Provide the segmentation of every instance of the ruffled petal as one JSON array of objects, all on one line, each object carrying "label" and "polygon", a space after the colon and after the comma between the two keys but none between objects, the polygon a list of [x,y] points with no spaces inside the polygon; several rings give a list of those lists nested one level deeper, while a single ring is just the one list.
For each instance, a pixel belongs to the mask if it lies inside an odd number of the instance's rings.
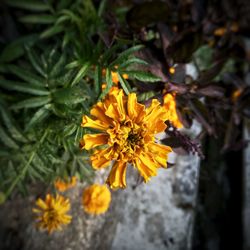
[{"label": "ruffled petal", "polygon": [[96,169],[104,168],[108,166],[109,166],[111,159],[109,158],[104,157],[111,152],[109,151],[113,151],[112,150],[111,146],[110,148],[99,150],[98,150],[90,157],[92,165],[93,168]]},{"label": "ruffled petal", "polygon": [[151,179],[149,178],[157,175],[157,166],[155,162],[153,160],[149,155],[145,153],[141,153],[138,157],[139,158],[135,159],[135,163],[136,167],[141,175],[144,179],[144,182],[146,182]]},{"label": "ruffled petal", "polygon": [[113,166],[106,182],[112,189],[121,188],[125,188],[126,186],[126,162],[116,161]]},{"label": "ruffled petal", "polygon": [[147,145],[150,151],[154,156],[155,161],[157,161],[160,165],[162,167],[167,167],[167,164],[168,154],[173,151],[172,150],[171,147],[168,146],[155,143],[151,143]]},{"label": "ruffled petal", "polygon": [[132,93],[128,95],[127,107],[128,115],[132,121],[134,121],[138,123],[143,119],[145,114],[145,110],[144,105],[138,103],[137,101],[136,94],[134,93]]},{"label": "ruffled petal", "polygon": [[106,134],[87,134],[83,136],[84,144],[83,148],[87,149],[85,150],[90,150],[92,148],[102,145],[107,144],[109,136]]},{"label": "ruffled petal", "polygon": [[104,106],[102,102],[99,102],[91,109],[90,114],[95,117],[99,120],[105,124],[109,125],[112,124],[112,119],[111,119],[105,115],[106,108]]}]

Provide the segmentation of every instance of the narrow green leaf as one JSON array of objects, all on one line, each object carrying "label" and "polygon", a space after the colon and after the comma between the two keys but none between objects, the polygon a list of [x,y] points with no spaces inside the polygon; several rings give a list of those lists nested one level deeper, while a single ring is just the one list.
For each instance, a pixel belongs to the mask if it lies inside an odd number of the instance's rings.
[{"label": "narrow green leaf", "polygon": [[38,35],[34,34],[32,35],[30,35],[22,37],[18,39],[6,46],[0,54],[0,62],[10,62],[22,56],[25,52],[24,47],[31,47],[38,39]]},{"label": "narrow green leaf", "polygon": [[47,78],[47,75],[41,65],[41,61],[38,56],[35,52],[36,51],[30,50],[32,49],[27,49],[28,56],[30,61],[32,65],[39,74],[46,78]]},{"label": "narrow green leaf", "polygon": [[17,127],[17,126],[14,125],[14,120],[7,108],[1,105],[0,106],[0,110],[3,120],[4,124],[7,128],[9,132],[12,136],[12,137],[18,141],[23,142],[27,142],[27,139],[25,137]]},{"label": "narrow green leaf", "polygon": [[101,94],[99,98],[100,99],[102,99],[109,91],[113,85],[111,70],[108,68],[106,70],[106,82],[107,86],[106,87]]},{"label": "narrow green leaf", "polygon": [[143,48],[145,46],[141,45],[137,45],[135,46],[130,48],[119,54],[118,58],[113,61],[110,65],[110,68],[114,67],[115,65],[119,65],[123,63],[124,63],[124,62],[130,55],[139,50]]},{"label": "narrow green leaf", "polygon": [[3,143],[5,145],[10,148],[16,149],[20,148],[19,147],[13,139],[6,133],[1,125],[0,126],[0,139]]},{"label": "narrow green leaf", "polygon": [[145,61],[141,59],[134,57],[132,58],[130,58],[123,63],[119,65],[119,68],[126,68],[134,64],[138,64],[147,65],[149,64]]},{"label": "narrow green leaf", "polygon": [[50,112],[50,106],[51,108],[50,104],[47,104],[46,106],[39,109],[34,115],[28,124],[26,128],[26,130],[28,130],[36,124],[40,122],[40,123],[48,117]]},{"label": "narrow green leaf", "polygon": [[51,97],[50,96],[47,96],[43,97],[36,97],[27,99],[19,102],[11,106],[11,109],[16,109],[29,108],[33,108],[42,106],[49,103],[51,101]]},{"label": "narrow green leaf", "polygon": [[119,72],[117,72],[119,80],[120,83],[124,91],[128,96],[129,94],[131,89],[130,88],[130,87],[126,81]]},{"label": "narrow green leaf", "polygon": [[60,74],[61,74],[64,69],[64,67],[66,59],[66,55],[63,53],[60,57],[59,59],[53,67],[49,74],[51,78],[56,77]]},{"label": "narrow green leaf", "polygon": [[0,80],[0,87],[10,90],[12,90],[21,92],[28,93],[36,95],[48,95],[50,92],[46,90],[46,89],[33,84],[33,85],[29,83],[21,82],[15,82],[7,80],[1,79]]},{"label": "narrow green leaf", "polygon": [[68,136],[72,135],[76,130],[78,127],[76,124],[70,124],[69,126],[65,126],[64,131],[63,133],[65,137]]},{"label": "narrow green leaf", "polygon": [[62,32],[65,28],[63,26],[55,25],[57,26],[53,26],[47,29],[41,33],[40,38],[43,39],[48,38],[54,35]]},{"label": "narrow green leaf", "polygon": [[50,24],[55,22],[56,18],[52,15],[26,15],[28,16],[24,16],[18,19],[20,20],[20,21],[25,23],[40,24]]},{"label": "narrow green leaf", "polygon": [[98,65],[96,65],[94,77],[94,87],[95,91],[97,94],[98,95],[99,95],[101,88],[102,80],[102,76],[101,67]]},{"label": "narrow green leaf", "polygon": [[6,0],[5,2],[9,5],[13,7],[15,7],[28,10],[37,11],[45,11],[50,9],[50,6],[44,2],[43,1],[33,0]]},{"label": "narrow green leaf", "polygon": [[90,63],[88,62],[86,62],[81,68],[78,72],[72,83],[72,87],[73,86],[79,82],[86,74],[90,66]]},{"label": "narrow green leaf", "polygon": [[70,63],[65,66],[66,69],[71,69],[77,67],[79,67],[79,62],[78,61],[74,61]]},{"label": "narrow green leaf", "polygon": [[149,82],[154,82],[161,81],[161,78],[158,77],[149,72],[135,71],[123,71],[123,73],[125,73],[129,75],[129,78],[135,78],[140,81]]},{"label": "narrow green leaf", "polygon": [[8,70],[9,71],[17,76],[23,80],[35,85],[42,86],[46,85],[44,83],[44,79],[30,72],[30,70],[27,70],[22,68],[15,65],[6,65],[6,67]]}]

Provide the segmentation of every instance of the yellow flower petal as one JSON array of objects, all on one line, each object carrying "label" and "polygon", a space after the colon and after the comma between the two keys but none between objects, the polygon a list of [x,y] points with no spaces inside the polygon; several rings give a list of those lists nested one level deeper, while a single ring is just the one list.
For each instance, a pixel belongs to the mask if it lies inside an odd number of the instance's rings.
[{"label": "yellow flower petal", "polygon": [[93,128],[99,130],[106,130],[109,126],[98,120],[94,120],[85,115],[82,117],[82,121],[81,125],[82,127],[86,127]]},{"label": "yellow flower petal", "polygon": [[92,165],[93,168],[96,169],[104,168],[108,166],[109,166],[111,160],[112,159],[104,157],[107,156],[112,150],[112,148],[108,148],[106,149],[98,150],[90,157]]},{"label": "yellow flower petal", "polygon": [[84,147],[87,151],[88,150],[95,147],[102,145],[107,144],[108,140],[108,135],[104,134],[87,134],[83,136],[84,143]]},{"label": "yellow flower petal", "polygon": [[122,162],[116,161],[113,166],[106,182],[112,189],[121,188],[125,188],[126,186],[126,163]]}]

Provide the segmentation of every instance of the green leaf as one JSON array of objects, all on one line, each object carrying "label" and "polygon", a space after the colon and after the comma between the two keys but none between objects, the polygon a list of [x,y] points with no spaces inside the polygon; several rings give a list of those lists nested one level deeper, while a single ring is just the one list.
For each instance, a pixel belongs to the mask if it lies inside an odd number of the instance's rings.
[{"label": "green leaf", "polygon": [[95,69],[94,80],[94,86],[95,92],[99,95],[101,87],[102,81],[102,75],[101,68],[98,64]]},{"label": "green leaf", "polygon": [[14,74],[23,80],[35,85],[42,86],[44,86],[44,82],[43,78],[40,77],[30,72],[30,70],[27,70],[17,66],[13,65],[6,65],[7,70]]},{"label": "green leaf", "polygon": [[37,95],[48,95],[50,92],[46,90],[46,89],[33,84],[22,82],[15,82],[7,80],[1,79],[0,80],[0,87],[4,88],[8,90],[12,90],[27,93]]},{"label": "green leaf", "polygon": [[49,104],[47,104],[47,105],[41,108],[34,114],[32,118],[28,124],[26,128],[26,130],[28,130],[35,125],[35,124],[40,123],[48,117],[50,112],[51,105]]},{"label": "green leaf", "polygon": [[53,26],[47,29],[41,33],[40,38],[43,39],[48,38],[56,34],[61,33],[64,29],[65,31],[65,27],[57,25],[56,25],[54,26]]},{"label": "green leaf", "polygon": [[66,69],[71,69],[77,67],[79,67],[79,62],[78,61],[74,61],[70,63],[65,66]]},{"label": "green leaf", "polygon": [[37,107],[42,106],[49,103],[51,101],[51,97],[50,96],[46,96],[44,97],[36,97],[27,99],[19,102],[11,106],[11,109],[16,109],[29,108],[33,108]]},{"label": "green leaf", "polygon": [[25,23],[40,24],[50,24],[55,22],[56,20],[56,18],[52,15],[26,15],[28,16],[24,16],[18,19],[20,20],[20,21]]},{"label": "green leaf", "polygon": [[43,77],[47,78],[47,75],[42,67],[40,63],[41,61],[35,51],[32,50],[28,48],[27,51],[29,59],[32,65],[38,73],[42,75]]},{"label": "green leaf", "polygon": [[13,139],[6,133],[1,125],[0,126],[0,139],[3,143],[5,145],[10,148],[16,149],[20,148],[19,147]]},{"label": "green leaf", "polygon": [[14,124],[14,120],[7,108],[1,105],[0,106],[0,110],[3,120],[4,123],[9,132],[12,136],[12,137],[18,141],[23,142],[27,142],[27,140],[23,134],[20,131]]},{"label": "green leaf", "polygon": [[135,46],[130,48],[119,54],[118,58],[111,63],[110,66],[111,68],[115,66],[115,65],[119,65],[125,62],[125,61],[130,55],[139,50],[143,48],[145,46],[141,45],[137,45]]},{"label": "green leaf", "polygon": [[128,68],[126,67],[130,66],[134,64],[138,64],[147,65],[149,64],[145,61],[141,59],[134,57],[132,58],[130,58],[123,63],[119,65],[119,68]]},{"label": "green leaf", "polygon": [[113,85],[111,70],[108,68],[106,70],[106,81],[107,85],[103,92],[101,94],[99,98],[97,99],[102,99],[109,91]]},{"label": "green leaf", "polygon": [[90,63],[88,62],[86,62],[81,68],[78,72],[72,83],[72,87],[73,86],[79,82],[86,74],[90,66]]},{"label": "green leaf", "polygon": [[140,81],[149,82],[154,82],[161,81],[161,78],[158,77],[152,74],[153,73],[138,71],[124,71],[121,73],[125,73],[129,75],[129,78],[135,78]]},{"label": "green leaf", "polygon": [[73,124],[71,124],[67,126],[66,125],[63,131],[63,133],[65,137],[68,136],[72,135],[77,129],[79,125]]},{"label": "green leaf", "polygon": [[0,55],[0,62],[10,62],[22,56],[25,52],[24,46],[25,47],[31,47],[38,39],[38,35],[34,34],[32,35],[30,35],[22,37],[18,39],[6,46],[3,50]]},{"label": "green leaf", "polygon": [[126,81],[119,72],[117,72],[119,80],[120,83],[124,91],[128,96],[131,91],[130,87]]},{"label": "green leaf", "polygon": [[34,0],[6,0],[5,2],[9,5],[13,7],[15,7],[28,10],[35,11],[45,11],[50,9],[50,6],[42,1]]},{"label": "green leaf", "polygon": [[66,60],[66,55],[63,53],[59,59],[55,64],[51,71],[50,72],[50,77],[56,77],[60,74],[61,74],[64,69],[64,65]]}]

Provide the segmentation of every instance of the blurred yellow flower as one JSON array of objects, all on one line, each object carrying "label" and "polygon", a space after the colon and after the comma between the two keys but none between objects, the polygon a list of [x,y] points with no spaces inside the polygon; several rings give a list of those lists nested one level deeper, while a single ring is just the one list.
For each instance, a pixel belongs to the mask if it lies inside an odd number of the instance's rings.
[{"label": "blurred yellow flower", "polygon": [[83,207],[86,212],[90,214],[96,214],[96,215],[104,213],[108,210],[111,200],[111,195],[110,190],[106,187],[108,186],[104,185],[93,184],[85,189],[82,197]]},{"label": "blurred yellow flower", "polygon": [[91,157],[92,166],[96,169],[104,168],[110,165],[111,161],[114,160],[113,166],[106,182],[113,188],[126,188],[126,171],[127,163],[131,163],[139,172],[146,183],[152,176],[156,176],[159,167],[167,168],[167,163],[168,153],[172,151],[170,147],[156,143],[155,135],[165,130],[166,128],[165,122],[169,116],[158,100],[154,99],[148,108],[137,102],[136,94],[132,93],[127,96],[124,95],[123,90],[113,87],[103,102],[99,102],[91,109],[90,113],[93,118],[83,115],[81,126],[95,129],[101,132],[97,134],[86,134],[81,141],[81,148],[88,150],[103,145],[107,145],[99,149],[97,149]]},{"label": "blurred yellow flower", "polygon": [[77,178],[78,177],[74,176],[70,178],[69,177],[64,180],[60,178],[57,178],[55,182],[54,183],[55,188],[59,191],[62,192],[66,191],[67,190],[76,186]]},{"label": "blurred yellow flower", "polygon": [[47,194],[45,200],[43,200],[39,198],[36,202],[36,204],[37,208],[33,208],[32,212],[37,213],[36,221],[37,219],[37,224],[38,228],[47,230],[50,233],[57,230],[61,230],[62,229],[62,225],[66,225],[70,223],[72,218],[71,216],[66,213],[70,210],[70,204],[69,200],[62,196],[57,194],[55,198],[50,194]]},{"label": "blurred yellow flower", "polygon": [[237,89],[234,91],[233,92],[231,98],[232,101],[235,102],[236,102],[239,97],[242,93],[243,89],[239,89],[241,88]]},{"label": "blurred yellow flower", "polygon": [[168,93],[164,95],[164,103],[163,105],[166,110],[167,114],[167,120],[169,120],[174,126],[178,128],[182,128],[183,126],[181,122],[178,117],[176,109],[176,103],[175,98],[173,94]]}]

